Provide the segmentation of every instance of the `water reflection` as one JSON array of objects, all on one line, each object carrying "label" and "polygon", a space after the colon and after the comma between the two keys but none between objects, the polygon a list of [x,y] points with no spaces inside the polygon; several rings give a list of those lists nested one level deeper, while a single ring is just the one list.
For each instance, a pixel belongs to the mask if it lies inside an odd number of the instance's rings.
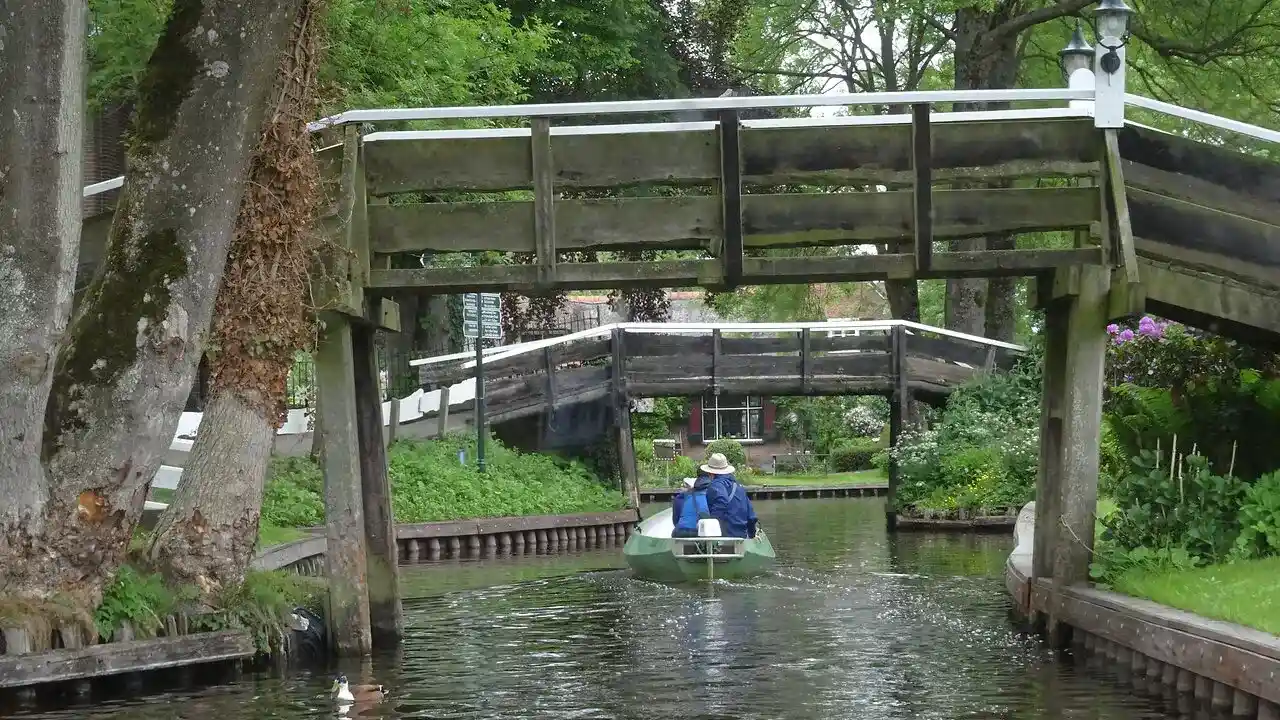
[{"label": "water reflection", "polygon": [[[408,635],[399,654],[341,667],[354,683],[381,682],[393,690],[384,704],[350,709],[347,718],[784,718],[800,720],[846,718],[1089,718],[1113,720],[1168,717],[1159,703],[1134,697],[1129,687],[1089,670],[1053,661],[1036,642],[1011,630],[1001,574],[1011,538],[884,534],[882,500],[850,499],[759,503],[757,509],[780,553],[777,573],[747,582],[675,587],[631,578],[617,548],[571,555],[448,564],[406,572],[404,588],[418,598],[405,604]],[[324,696],[332,676],[325,672],[244,679],[232,685],[25,716],[43,718],[214,718],[218,719],[338,717],[333,703]]]}]

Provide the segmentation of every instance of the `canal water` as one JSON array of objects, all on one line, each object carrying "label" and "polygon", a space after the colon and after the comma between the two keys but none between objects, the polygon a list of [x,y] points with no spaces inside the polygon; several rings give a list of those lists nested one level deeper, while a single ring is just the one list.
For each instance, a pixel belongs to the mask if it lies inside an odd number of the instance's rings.
[{"label": "canal water", "polygon": [[760,579],[698,587],[674,587],[632,579],[617,548],[560,556],[464,563],[439,563],[405,571],[407,636],[400,654],[341,667],[353,681],[387,684],[392,694],[380,704],[357,703],[342,714],[326,694],[334,674],[325,672],[243,678],[232,684],[17,714],[27,718],[109,718],[123,720],[309,718],[631,718],[646,720],[744,719],[1085,718],[1100,720],[1177,717],[1154,700],[1141,699],[1103,672],[1055,660],[1035,640],[1013,631],[1001,573],[1013,540],[1008,537],[884,533],[882,499],[830,499],[762,502],[756,508],[779,553],[778,571]]}]

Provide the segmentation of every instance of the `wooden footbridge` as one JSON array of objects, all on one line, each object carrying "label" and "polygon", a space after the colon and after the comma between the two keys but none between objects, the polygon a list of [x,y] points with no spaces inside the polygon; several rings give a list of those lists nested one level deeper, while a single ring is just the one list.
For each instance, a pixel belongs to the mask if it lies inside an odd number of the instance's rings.
[{"label": "wooden footbridge", "polygon": [[[372,637],[396,639],[402,625],[373,343],[376,328],[399,329],[396,295],[508,290],[529,294],[572,289],[701,286],[720,290],[750,284],[1011,276],[1035,277],[1036,303],[1045,310],[1046,361],[1034,574],[1062,584],[1087,580],[1093,533],[1106,323],[1145,310],[1256,342],[1280,339],[1280,166],[1264,158],[1263,145],[1280,141],[1280,133],[1124,94],[1122,73],[1086,89],[1008,90],[698,99],[492,107],[353,110],[315,124],[332,141],[318,153],[332,182],[327,224],[339,251],[328,267],[333,283],[316,291],[328,312],[316,358],[325,466],[333,634],[341,652],[368,652]],[[802,352],[734,358],[714,342],[649,338],[629,369],[611,376],[628,392],[695,391],[785,366],[776,380],[802,392],[857,376],[896,395],[894,423],[904,423],[902,399],[916,375],[872,372],[868,360]],[[1014,236],[1059,230],[1059,246],[946,250],[951,239]],[[743,120],[743,111],[821,106],[871,106],[869,115]],[[1125,122],[1126,105],[1132,111],[1166,113],[1212,143]],[[513,388],[510,402],[557,377],[556,402],[571,393],[556,352],[548,348],[555,371]],[[1041,108],[944,113],[952,103],[1040,104]],[[601,370],[584,370],[572,392],[600,392]],[[656,113],[705,112],[702,122],[648,122]],[[85,257],[91,260],[104,220],[88,219]],[[631,124],[581,124],[584,116],[623,118]],[[505,126],[463,130],[449,124],[478,120]],[[587,362],[605,347],[598,343],[575,351]],[[630,332],[608,350],[612,358],[634,339]],[[671,366],[699,372],[693,379],[671,377]],[[896,106],[910,114],[875,114]]]}]

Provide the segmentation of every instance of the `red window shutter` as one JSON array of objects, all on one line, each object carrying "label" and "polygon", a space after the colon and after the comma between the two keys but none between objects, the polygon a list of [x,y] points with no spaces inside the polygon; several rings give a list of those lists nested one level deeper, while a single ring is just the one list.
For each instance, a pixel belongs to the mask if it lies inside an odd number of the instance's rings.
[{"label": "red window shutter", "polygon": [[774,434],[776,414],[776,405],[769,396],[762,399],[763,409],[763,433],[766,438],[772,438]]},{"label": "red window shutter", "polygon": [[691,409],[688,424],[688,434],[692,436],[702,436],[702,406],[701,397],[693,398],[690,404]]}]

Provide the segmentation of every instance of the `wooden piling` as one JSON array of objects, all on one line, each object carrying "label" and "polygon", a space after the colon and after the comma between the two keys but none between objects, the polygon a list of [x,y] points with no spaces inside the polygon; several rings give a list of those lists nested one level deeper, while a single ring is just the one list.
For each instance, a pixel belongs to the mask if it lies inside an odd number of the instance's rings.
[{"label": "wooden piling", "polygon": [[611,335],[612,353],[611,373],[612,377],[612,398],[616,439],[623,491],[628,499],[628,507],[639,508],[638,474],[635,456],[630,416],[630,402],[626,386],[625,373],[625,333],[619,328],[614,328]]},{"label": "wooden piling", "polygon": [[[907,428],[910,394],[908,383],[909,377],[905,367],[906,343],[905,327],[897,325],[892,328],[890,339],[893,390],[890,400],[890,448],[897,448],[902,437]],[[888,488],[885,513],[887,527],[891,531],[896,527],[896,490],[900,482],[900,470],[897,461],[891,457],[889,467]]]},{"label": "wooden piling", "polygon": [[375,343],[376,330],[371,326],[360,326],[352,329],[355,403],[359,448],[359,458],[367,558],[367,586],[372,638],[379,647],[394,647],[403,636],[404,624],[398,579],[396,534],[387,469],[387,461],[382,429],[382,394],[379,387]]},{"label": "wooden piling", "polygon": [[325,481],[326,557],[329,593],[328,633],[334,650],[340,656],[365,655],[372,651],[372,641],[367,583],[366,532],[363,509],[359,434],[357,429],[352,328],[348,318],[338,313],[325,313],[315,359],[315,371],[319,410],[325,437],[321,454],[321,464]]}]

